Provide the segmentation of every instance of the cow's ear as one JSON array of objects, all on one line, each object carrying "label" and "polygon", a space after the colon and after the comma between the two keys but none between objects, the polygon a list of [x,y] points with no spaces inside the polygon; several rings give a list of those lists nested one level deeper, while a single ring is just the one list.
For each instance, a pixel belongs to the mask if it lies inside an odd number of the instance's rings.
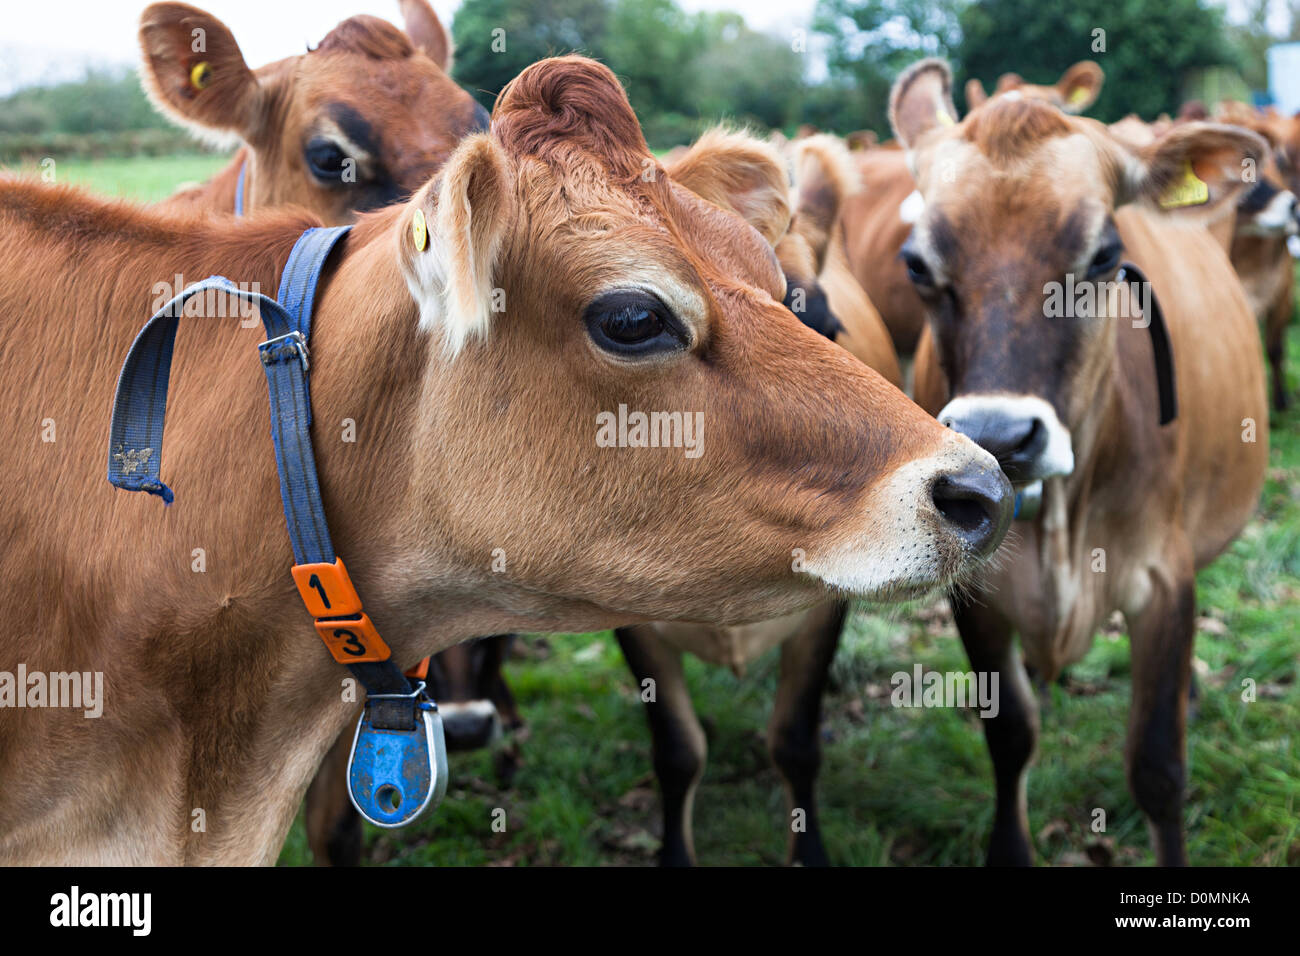
[{"label": "cow's ear", "polygon": [[987,101],[988,96],[980,80],[976,78],[969,78],[964,88],[967,108],[968,112],[977,108]]},{"label": "cow's ear", "polygon": [[909,150],[915,148],[918,140],[933,129],[955,125],[957,114],[951,98],[951,71],[946,61],[931,58],[919,61],[908,68],[895,82],[890,94],[889,117],[895,137]]},{"label": "cow's ear", "polygon": [[434,11],[426,0],[399,0],[406,32],[416,47],[420,49],[446,73],[451,74],[454,48],[451,37]]},{"label": "cow's ear", "polygon": [[1267,145],[1259,135],[1239,127],[1205,123],[1189,123],[1173,128],[1166,134],[1135,153],[1129,153],[1121,176],[1116,205],[1136,200],[1165,213],[1208,220],[1221,212],[1258,176],[1260,167],[1268,155]]},{"label": "cow's ear", "polygon": [[791,218],[788,178],[784,162],[772,145],[745,134],[713,129],[704,133],[691,148],[665,168],[671,179],[707,201],[739,215],[751,224],[773,247],[786,232]]},{"label": "cow's ear", "polygon": [[822,271],[832,235],[846,197],[857,192],[858,184],[851,158],[844,144],[834,137],[824,134],[819,134],[797,142],[794,153],[795,180],[798,196],[790,230],[804,236],[814,257],[817,274]]},{"label": "cow's ear", "polygon": [[205,139],[228,144],[233,137],[248,137],[260,117],[261,90],[230,31],[221,21],[202,10],[180,3],[156,3],[143,10],[138,36],[142,54],[141,77],[146,90],[156,107],[167,116]]},{"label": "cow's ear", "polygon": [[1061,108],[1065,113],[1076,114],[1084,112],[1094,104],[1100,93],[1104,80],[1104,72],[1098,64],[1092,61],[1080,61],[1067,69],[1056,85],[1061,104]]},{"label": "cow's ear", "polygon": [[399,259],[407,285],[419,306],[421,328],[442,331],[446,353],[454,358],[472,338],[487,338],[494,309],[493,276],[502,244],[514,217],[514,200],[509,161],[498,145],[484,133],[467,137],[452,155],[440,175],[415,194],[400,219]]}]

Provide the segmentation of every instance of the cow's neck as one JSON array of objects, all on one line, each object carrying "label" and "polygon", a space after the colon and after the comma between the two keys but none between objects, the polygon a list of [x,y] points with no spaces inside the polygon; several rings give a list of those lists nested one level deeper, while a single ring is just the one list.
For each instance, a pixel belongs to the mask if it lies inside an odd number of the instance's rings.
[{"label": "cow's neck", "polygon": [[[458,563],[417,530],[406,507],[419,444],[411,439],[421,431],[417,419],[435,353],[426,334],[418,333],[416,311],[396,266],[393,230],[398,209],[357,227],[319,287],[311,336],[313,441],[327,516],[336,552],[345,560],[367,611],[403,669],[432,652],[493,628],[477,620],[458,583]],[[223,739],[228,751],[218,767],[200,767],[190,774],[188,802],[217,809],[207,835],[187,835],[187,859],[206,862],[274,861],[305,791],[327,749],[354,714],[358,693],[347,694],[352,678],[314,637],[311,621],[298,600],[287,571],[292,558],[277,498],[250,515],[232,516],[254,536],[269,539],[265,564],[250,576],[274,595],[278,610],[265,609],[255,647],[249,649],[246,628],[235,627],[223,636],[230,646],[248,650],[250,667],[235,672],[265,672],[264,691],[247,697],[238,714],[222,712],[222,701],[210,700],[201,734],[209,751],[219,754]],[[234,723],[246,728],[239,749],[229,748]],[[275,473],[270,445],[263,448],[261,470]]]},{"label": "cow's neck", "polygon": [[1052,659],[1061,660],[1069,655],[1069,645],[1079,628],[1089,628],[1097,613],[1086,587],[1092,556],[1087,535],[1090,517],[1090,505],[1099,486],[1112,478],[1113,453],[1101,454],[1102,440],[1122,442],[1122,403],[1116,388],[1115,361],[1104,364],[1097,386],[1092,392],[1084,416],[1071,431],[1076,466],[1070,476],[1047,479],[1044,483],[1038,538],[1039,579],[1043,584],[1042,611],[1053,650]]}]

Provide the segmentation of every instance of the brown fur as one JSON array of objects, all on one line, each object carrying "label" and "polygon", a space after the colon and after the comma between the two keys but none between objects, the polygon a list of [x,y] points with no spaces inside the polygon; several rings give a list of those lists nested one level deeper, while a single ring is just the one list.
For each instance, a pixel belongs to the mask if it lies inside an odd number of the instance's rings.
[{"label": "brown fur", "polygon": [[[315,452],[332,539],[399,667],[476,635],[521,630],[593,630],[648,619],[762,620],[825,600],[844,567],[889,568],[890,548],[912,544],[927,561],[915,580],[928,585],[965,571],[973,560],[930,503],[930,484],[953,469],[987,468],[990,457],[936,424],[878,376],[802,325],[776,301],[782,283],[769,247],[749,225],[660,177],[658,191],[624,183],[629,144],[608,135],[636,123],[611,72],[580,57],[535,63],[515,83],[488,149],[499,150],[504,177],[486,176],[483,140],[465,143],[432,186],[406,204],[362,217],[318,287],[311,345]],[[31,670],[104,672],[105,717],[93,722],[70,710],[0,710],[0,858],[7,863],[272,863],[319,761],[350,716],[341,670],[319,645],[293,591],[255,331],[233,322],[189,320],[176,342],[163,476],[177,492],[174,505],[113,489],[103,478],[108,415],[120,362],[148,312],[154,280],[219,274],[274,290],[289,249],[312,219],[291,211],[239,220],[160,212],[36,183],[0,180],[0,315],[5,316],[5,428],[19,436],[53,417],[58,441],[35,444],[0,475],[2,611],[25,626],[0,636],[0,662],[25,661]],[[654,280],[690,327],[691,347],[652,361],[619,362],[594,346],[581,319],[585,306],[609,287]],[[594,416],[617,406],[700,410],[708,423],[708,453],[690,461],[677,449],[596,449]],[[443,294],[437,277],[456,269],[492,272],[509,308],[493,318],[490,341],[468,343],[453,360],[439,345],[458,316],[420,326],[423,304]],[[465,215],[504,211],[498,260],[462,262],[440,233],[422,255],[445,260],[438,270],[411,261],[410,217],[417,202],[438,222],[440,196],[472,203]],[[330,438],[344,417],[357,421],[356,444]],[[508,556],[508,572],[492,573],[489,556],[499,546]],[[806,548],[809,574],[791,567],[791,548]],[[206,573],[190,570],[195,546],[208,551]],[[66,304],[60,321],[50,321],[48,302]],[[909,484],[888,483],[905,464]]]}]

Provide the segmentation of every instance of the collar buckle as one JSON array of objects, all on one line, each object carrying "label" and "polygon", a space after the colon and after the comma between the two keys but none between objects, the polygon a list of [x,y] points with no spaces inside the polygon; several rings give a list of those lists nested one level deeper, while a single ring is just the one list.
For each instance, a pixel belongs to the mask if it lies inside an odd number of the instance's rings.
[{"label": "collar buckle", "polygon": [[261,343],[258,348],[262,363],[267,366],[278,364],[288,359],[297,358],[305,375],[309,369],[309,361],[307,341],[303,333],[297,330],[269,339]]}]

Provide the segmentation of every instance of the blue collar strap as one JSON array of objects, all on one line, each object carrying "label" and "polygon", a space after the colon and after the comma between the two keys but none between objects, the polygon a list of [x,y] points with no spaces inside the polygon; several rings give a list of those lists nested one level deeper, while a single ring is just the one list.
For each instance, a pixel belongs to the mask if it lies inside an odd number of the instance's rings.
[{"label": "blue collar strap", "polygon": [[247,160],[241,166],[237,180],[234,207],[234,213],[236,217],[242,217],[244,214],[244,199],[247,164]]},{"label": "blue collar strap", "polygon": [[271,429],[286,524],[295,560],[292,575],[317,631],[336,660],[346,665],[367,691],[367,702],[357,729],[349,775],[351,798],[362,816],[381,826],[404,826],[445,792],[447,772],[441,720],[421,681],[414,690],[370,620],[341,560],[334,552],[323,507],[310,437],[309,344],[315,290],[331,253],[350,227],[310,228],[297,240],[284,269],[277,300],[241,289],[224,277],[214,276],[186,288],[153,316],[133,342],[118,379],[110,432],[108,480],[119,488],[158,495],[169,505],[175,497],[159,476],[171,358],[177,328],[186,301],[200,293],[230,294],[257,306],[268,338],[258,347],[270,398]]}]

